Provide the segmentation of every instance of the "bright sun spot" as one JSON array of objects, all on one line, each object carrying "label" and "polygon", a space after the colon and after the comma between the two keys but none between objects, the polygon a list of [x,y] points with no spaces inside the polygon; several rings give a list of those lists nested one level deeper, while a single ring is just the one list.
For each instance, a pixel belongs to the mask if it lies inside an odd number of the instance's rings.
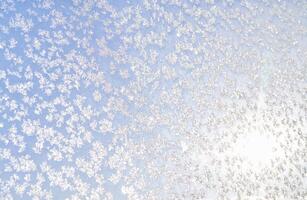
[{"label": "bright sun spot", "polygon": [[236,146],[236,154],[238,155],[254,167],[258,167],[263,166],[263,167],[269,164],[269,162],[273,159],[274,155],[275,144],[274,139],[266,135],[258,133],[252,133],[239,138],[238,140],[235,146]]}]

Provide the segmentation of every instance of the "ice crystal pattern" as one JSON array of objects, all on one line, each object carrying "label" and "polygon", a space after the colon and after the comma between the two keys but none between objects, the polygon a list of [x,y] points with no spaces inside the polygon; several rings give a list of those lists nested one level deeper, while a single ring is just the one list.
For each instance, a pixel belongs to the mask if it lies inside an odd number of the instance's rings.
[{"label": "ice crystal pattern", "polygon": [[0,0],[0,200],[18,199],[99,200],[179,200],[183,199],[224,200],[303,200],[307,198],[307,154],[306,150],[307,128],[307,0],[220,0],[146,0],[142,1],[102,0],[36,0]]}]

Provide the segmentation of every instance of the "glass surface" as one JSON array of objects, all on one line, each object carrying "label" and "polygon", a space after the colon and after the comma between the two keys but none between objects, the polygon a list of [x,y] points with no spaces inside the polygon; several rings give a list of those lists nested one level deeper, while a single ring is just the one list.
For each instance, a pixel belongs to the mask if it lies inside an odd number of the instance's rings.
[{"label": "glass surface", "polygon": [[301,0],[241,0],[146,0],[142,1],[104,0],[0,0],[0,200],[17,199],[96,200],[197,200],[304,200],[307,195],[307,151],[306,147],[307,127],[307,0]]}]

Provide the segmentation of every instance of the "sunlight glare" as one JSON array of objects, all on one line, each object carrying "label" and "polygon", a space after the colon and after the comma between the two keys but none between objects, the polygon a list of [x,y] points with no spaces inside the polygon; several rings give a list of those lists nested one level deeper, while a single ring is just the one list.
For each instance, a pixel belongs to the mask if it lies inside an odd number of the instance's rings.
[{"label": "sunlight glare", "polygon": [[274,155],[274,145],[275,147],[274,141],[272,138],[266,135],[258,133],[253,133],[240,138],[239,139],[236,145],[236,151],[240,157],[247,161],[250,164],[255,167],[264,166],[269,164],[269,163],[272,159]]}]

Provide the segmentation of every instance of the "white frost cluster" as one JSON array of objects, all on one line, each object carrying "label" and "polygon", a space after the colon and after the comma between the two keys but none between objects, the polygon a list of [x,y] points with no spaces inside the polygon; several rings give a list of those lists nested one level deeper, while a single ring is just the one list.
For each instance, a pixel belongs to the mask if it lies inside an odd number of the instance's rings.
[{"label": "white frost cluster", "polygon": [[43,0],[36,1],[14,0],[0,0],[0,200],[18,199],[113,200],[254,200],[306,200],[307,194],[307,0],[219,0],[145,0],[141,1],[93,0],[67,0],[63,1]]}]

